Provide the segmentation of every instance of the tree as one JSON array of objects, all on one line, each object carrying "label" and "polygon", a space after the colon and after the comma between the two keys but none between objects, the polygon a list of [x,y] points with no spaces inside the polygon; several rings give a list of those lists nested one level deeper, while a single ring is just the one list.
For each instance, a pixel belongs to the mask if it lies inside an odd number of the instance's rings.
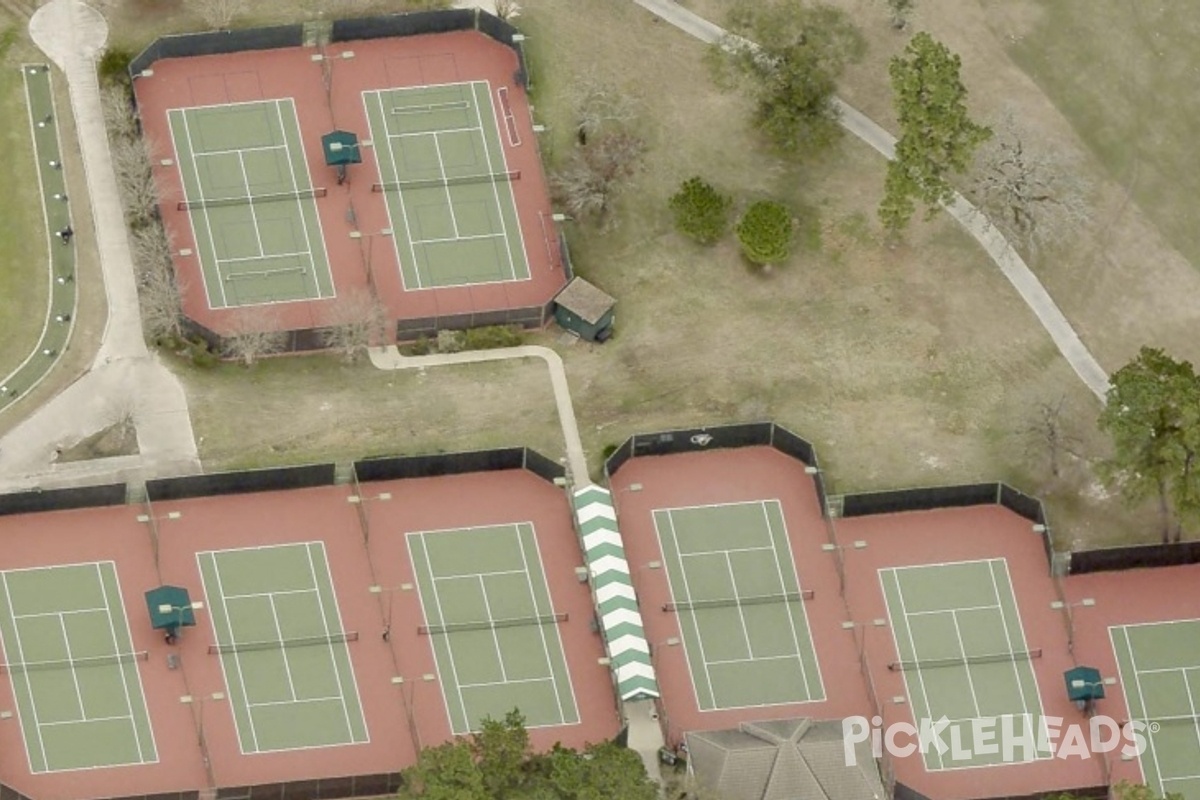
[{"label": "tree", "polygon": [[692,177],[684,182],[678,191],[669,199],[669,206],[674,215],[675,225],[678,230],[701,244],[710,245],[719,240],[725,233],[728,227],[728,218],[732,200],[699,177]]},{"label": "tree", "polygon": [[1042,247],[1065,241],[1090,220],[1089,183],[1080,173],[1079,167],[1060,152],[1038,146],[1018,127],[1013,113],[1009,110],[995,127],[995,135],[978,150],[970,179],[970,195],[1010,239],[1020,244],[1031,258],[1036,257]]},{"label": "tree", "polygon": [[739,220],[735,231],[745,257],[753,263],[766,266],[783,262],[789,255],[793,237],[793,225],[790,213],[787,207],[775,201],[764,200],[752,204]]},{"label": "tree", "polygon": [[181,301],[181,287],[173,269],[173,267],[159,268],[143,274],[139,280],[138,293],[145,335],[152,340],[182,338],[184,334]]},{"label": "tree", "polygon": [[226,30],[237,16],[245,12],[246,8],[246,0],[191,0],[191,6],[210,30]]},{"label": "tree", "polygon": [[950,178],[967,170],[977,148],[991,136],[990,128],[976,124],[968,116],[965,103],[967,92],[959,77],[961,59],[927,33],[920,32],[910,41],[903,55],[891,59],[889,70],[901,132],[895,151],[895,158],[888,165],[884,196],[878,213],[889,231],[897,232],[906,226],[915,211],[915,199],[925,203],[930,213],[953,196]]},{"label": "tree", "polygon": [[898,30],[902,30],[907,26],[909,17],[913,10],[915,4],[915,0],[887,0],[891,18],[892,27]]},{"label": "tree", "polygon": [[353,362],[369,347],[380,343],[384,336],[387,324],[386,311],[379,301],[366,290],[352,290],[337,298],[330,307],[325,323],[326,327],[321,336],[325,346],[341,352],[343,359],[348,363]]},{"label": "tree", "polygon": [[655,800],[659,795],[659,788],[648,779],[639,755],[633,751],[610,742],[589,745],[582,754],[558,746],[547,756],[549,781],[558,797],[567,800],[602,800],[608,798],[624,800]]},{"label": "tree", "polygon": [[401,798],[423,798],[427,800],[489,800],[490,796],[485,787],[482,775],[475,762],[467,741],[460,739],[431,748],[423,748],[419,754],[416,765],[404,771],[405,782],[400,794]]},{"label": "tree", "polygon": [[126,215],[131,227],[136,228],[146,225],[155,216],[160,198],[157,182],[151,168],[153,145],[147,138],[118,137],[110,143],[110,153],[115,173],[125,206]]},{"label": "tree", "polygon": [[552,176],[551,185],[557,198],[572,215],[579,217],[590,217],[598,220],[603,228],[610,228],[615,222],[610,214],[613,199],[624,185],[640,168],[645,149],[645,142],[639,137],[622,129],[600,136],[577,148],[564,168]]},{"label": "tree", "polygon": [[503,20],[508,21],[514,19],[520,15],[520,7],[515,0],[495,0],[494,9],[495,7],[496,16]]},{"label": "tree", "polygon": [[286,340],[286,332],[279,330],[278,322],[273,315],[253,307],[244,307],[235,313],[229,332],[224,338],[224,351],[227,356],[241,361],[248,368],[254,365],[259,358],[280,351]]},{"label": "tree", "polygon": [[[1114,796],[1119,800],[1159,800],[1159,795],[1144,784],[1133,784],[1126,780],[1120,780],[1113,788]],[[1162,795],[1161,800],[1184,800],[1184,796],[1179,793],[1169,792]]]},{"label": "tree", "polygon": [[1196,463],[1200,448],[1200,381],[1189,362],[1174,360],[1159,349],[1143,347],[1136,358],[1111,376],[1106,405],[1099,418],[1099,427],[1111,437],[1114,449],[1113,457],[1101,465],[1102,474],[1110,484],[1118,485],[1126,502],[1133,505],[1153,496],[1158,501],[1162,542],[1182,539],[1183,518],[1195,518],[1200,511],[1200,472]]},{"label": "tree", "polygon": [[743,0],[729,13],[728,34],[718,42],[710,57],[719,86],[750,92],[755,102],[754,123],[777,149],[790,154],[814,152],[825,147],[841,135],[834,98],[836,83],[847,65],[861,58],[866,44],[846,14],[826,5],[809,6],[802,0]]},{"label": "tree", "polygon": [[591,77],[585,77],[577,83],[574,98],[574,108],[576,119],[576,132],[577,140],[580,145],[586,145],[589,138],[597,135],[607,128],[614,126],[624,129],[635,121],[638,115],[637,103],[631,96],[608,83]]},{"label": "tree", "polygon": [[1036,420],[1026,428],[1025,432],[1031,444],[1046,453],[1052,476],[1058,477],[1063,454],[1075,454],[1075,448],[1079,442],[1078,438],[1067,431],[1063,423],[1063,412],[1066,401],[1065,394],[1056,401],[1043,401],[1038,403]]}]

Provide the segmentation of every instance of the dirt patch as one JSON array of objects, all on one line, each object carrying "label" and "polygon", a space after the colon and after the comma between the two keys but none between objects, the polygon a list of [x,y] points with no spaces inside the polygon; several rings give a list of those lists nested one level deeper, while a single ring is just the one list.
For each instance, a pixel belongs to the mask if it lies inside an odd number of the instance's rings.
[{"label": "dirt patch", "polygon": [[128,455],[136,455],[139,451],[136,428],[132,416],[126,415],[117,422],[70,447],[58,450],[56,460],[61,463],[82,461]]}]

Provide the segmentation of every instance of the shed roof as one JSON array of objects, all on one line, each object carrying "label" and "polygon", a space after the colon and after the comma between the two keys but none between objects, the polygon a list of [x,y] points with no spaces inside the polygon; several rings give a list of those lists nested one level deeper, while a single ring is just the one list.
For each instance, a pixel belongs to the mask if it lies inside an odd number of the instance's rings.
[{"label": "shed roof", "polygon": [[555,298],[556,303],[581,318],[589,324],[596,324],[615,306],[616,300],[583,278],[575,277]]}]

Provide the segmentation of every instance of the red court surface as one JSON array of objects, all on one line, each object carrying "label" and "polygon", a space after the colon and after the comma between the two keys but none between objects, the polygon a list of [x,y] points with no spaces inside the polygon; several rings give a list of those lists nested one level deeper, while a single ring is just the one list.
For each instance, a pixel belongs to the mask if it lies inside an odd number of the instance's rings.
[{"label": "red court surface", "polygon": [[[368,288],[368,267],[380,298],[392,319],[413,320],[540,306],[549,302],[566,283],[527,94],[513,79],[519,63],[513,50],[478,32],[461,32],[336,43],[323,50],[333,71],[331,96],[327,102],[321,63],[312,61],[316,48],[293,48],[160,60],[153,64],[153,75],[134,82],[143,128],[153,150],[153,164],[170,157],[175,165],[154,167],[161,193],[163,218],[175,250],[191,249],[193,256],[176,256],[177,272],[183,282],[184,314],[218,333],[229,333],[239,322],[237,308],[210,309],[195,252],[199,253],[187,212],[176,209],[184,193],[167,119],[168,109],[294,97],[312,185],[327,188],[328,196],[316,200],[337,295]],[[489,81],[499,131],[509,130],[495,97],[498,91],[506,88],[518,137],[501,136],[508,169],[522,173],[512,184],[531,277],[525,280],[411,291],[404,291],[392,237],[376,235],[390,226],[384,194],[371,192],[371,184],[381,180],[374,149],[363,146],[363,163],[349,167],[349,180],[338,187],[335,169],[324,164],[320,137],[336,127],[370,138],[362,91],[462,81]],[[270,307],[271,322],[284,329],[308,329],[330,324],[333,299],[273,303]],[[353,229],[365,234],[361,241],[349,238]]]},{"label": "red court surface", "polygon": [[[415,581],[405,542],[405,532],[516,522],[533,523],[555,610],[569,612],[570,620],[560,625],[581,723],[530,731],[534,745],[545,748],[556,742],[575,747],[615,736],[619,723],[609,670],[597,663],[603,654],[601,638],[588,627],[593,612],[588,587],[576,581],[574,569],[583,562],[563,491],[527,472],[517,470],[367,484],[361,490],[369,499],[390,491],[392,500],[368,500],[370,558],[356,507],[346,501],[353,491],[346,486],[159,502],[154,505],[160,540],[160,571],[156,571],[148,526],[136,520],[142,505],[0,517],[0,569],[107,560],[115,561],[136,650],[149,650],[149,660],[138,663],[159,755],[158,764],[30,775],[22,734],[15,719],[0,720],[0,781],[37,800],[137,795],[198,790],[208,785],[193,707],[180,703],[180,696],[206,697],[227,690],[219,656],[208,654],[215,637],[207,609],[196,611],[197,627],[185,628],[175,647],[150,628],[143,592],[162,583],[187,587],[193,599],[205,597],[196,552],[299,542],[324,542],[343,630],[359,632],[360,638],[347,644],[370,739],[367,743],[242,755],[228,701],[205,700],[203,726],[215,786],[230,787],[343,776],[394,773],[415,762],[416,745],[433,745],[449,739],[449,723],[438,683],[415,682],[411,697],[416,739],[406,722],[405,697],[391,679],[436,673],[430,637],[416,633],[422,619],[417,592],[370,593],[371,585],[395,587]],[[0,679],[0,709],[14,708],[13,685],[7,677]],[[392,604],[390,638],[382,637],[388,601]],[[179,668],[168,669],[167,654],[178,654]]]}]

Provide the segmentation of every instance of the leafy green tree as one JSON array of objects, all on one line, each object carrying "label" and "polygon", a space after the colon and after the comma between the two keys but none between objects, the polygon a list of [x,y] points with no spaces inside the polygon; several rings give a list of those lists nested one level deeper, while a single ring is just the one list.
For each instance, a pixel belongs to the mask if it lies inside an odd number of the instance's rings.
[{"label": "leafy green tree", "polygon": [[399,796],[431,800],[489,800],[490,796],[485,785],[483,774],[477,767],[468,742],[460,739],[420,751],[416,765],[404,771],[405,785]]},{"label": "leafy green tree", "polygon": [[511,795],[523,782],[525,769],[531,755],[530,743],[523,716],[515,709],[506,714],[504,720],[484,719],[481,730],[470,739],[470,749],[482,778],[489,797],[502,798]]},{"label": "leafy green tree", "polygon": [[925,32],[920,32],[910,41],[903,55],[891,59],[889,70],[901,132],[895,149],[896,157],[888,166],[884,197],[879,210],[880,218],[889,230],[897,232],[906,226],[915,211],[915,201],[923,201],[931,214],[938,205],[952,198],[951,176],[964,173],[971,164],[975,150],[991,137],[991,129],[971,121],[966,106],[967,91],[960,79],[961,58]]},{"label": "leafy green tree", "polygon": [[1200,512],[1200,466],[1196,463],[1200,450],[1200,382],[1190,362],[1174,360],[1159,349],[1143,347],[1136,358],[1111,376],[1106,405],[1099,418],[1099,427],[1111,437],[1114,449],[1113,457],[1102,464],[1102,473],[1109,482],[1120,487],[1126,502],[1136,505],[1152,497],[1158,501],[1162,539],[1166,543],[1172,539],[1172,518],[1174,514],[1174,541],[1182,539],[1183,518],[1195,518]]},{"label": "leafy green tree", "polygon": [[[1119,800],[1159,800],[1160,796],[1155,792],[1145,785],[1132,783],[1122,779],[1113,788],[1115,797]],[[1161,796],[1161,800],[1184,800],[1184,796],[1179,793],[1170,792]]]},{"label": "leafy green tree", "polygon": [[859,60],[865,51],[865,41],[846,13],[826,5],[809,5],[802,0],[741,0],[729,14],[727,34],[710,54],[717,82],[726,88],[750,91],[755,101],[754,124],[784,153],[811,153],[830,145],[841,133],[834,97],[837,81],[847,64]]},{"label": "leafy green tree", "polygon": [[684,182],[678,191],[669,199],[669,206],[674,215],[675,225],[678,230],[703,245],[711,245],[720,239],[728,229],[728,221],[732,200],[699,177],[692,177]]},{"label": "leafy green tree", "polygon": [[761,265],[777,264],[787,259],[790,253],[793,237],[793,225],[789,209],[780,203],[768,199],[752,204],[739,220],[735,231],[745,257],[753,263]]},{"label": "leafy green tree", "polygon": [[633,751],[610,742],[587,746],[582,754],[573,750],[557,747],[547,756],[549,781],[557,798],[564,800],[656,800],[659,788],[648,779],[639,755]]}]

